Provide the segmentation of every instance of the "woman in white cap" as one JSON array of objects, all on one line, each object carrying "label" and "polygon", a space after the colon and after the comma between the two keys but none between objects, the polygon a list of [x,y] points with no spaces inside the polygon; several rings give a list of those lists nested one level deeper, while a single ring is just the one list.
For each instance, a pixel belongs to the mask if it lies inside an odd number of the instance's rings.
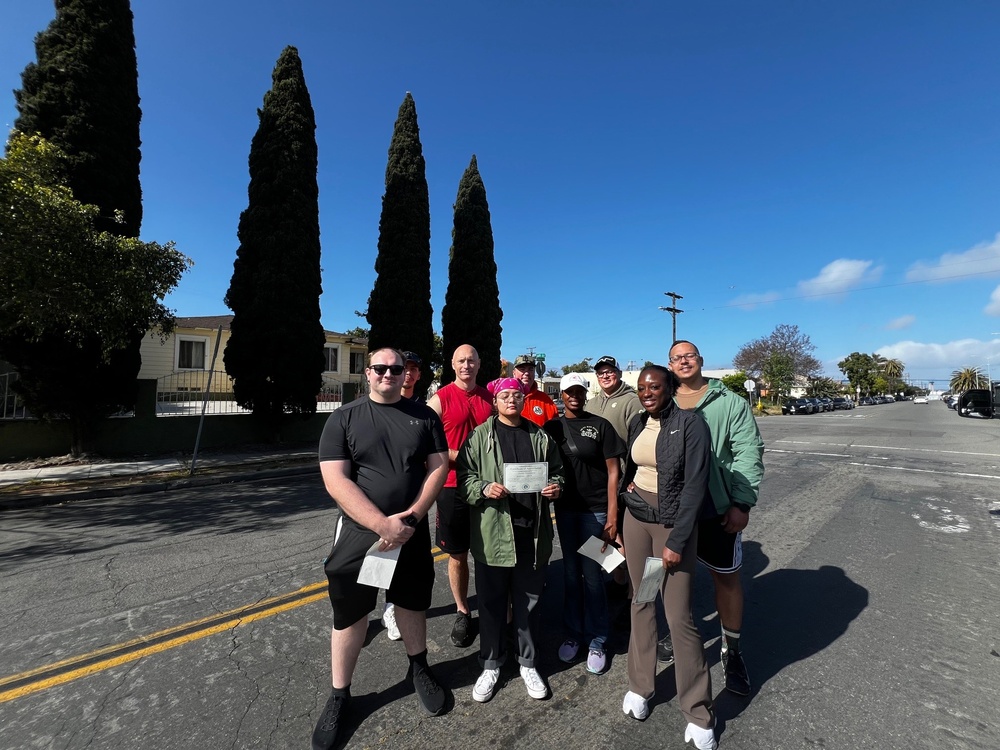
[{"label": "woman in white cap", "polygon": [[561,397],[565,407],[564,415],[546,422],[544,428],[557,443],[566,468],[566,487],[556,507],[556,521],[562,552],[564,579],[564,605],[563,614],[566,637],[558,651],[559,660],[568,663],[575,661],[584,643],[588,644],[586,666],[589,673],[600,674],[606,670],[606,643],[610,629],[604,575],[600,563],[578,551],[591,536],[601,539],[603,552],[618,534],[618,486],[620,475],[620,459],[625,453],[625,444],[609,421],[585,410],[590,384],[579,372],[562,376],[560,383]]},{"label": "woman in white cap", "polygon": [[[457,498],[471,505],[470,551],[475,561],[475,579],[480,621],[480,661],[483,671],[473,689],[473,699],[484,703],[492,698],[506,655],[505,632],[509,603],[517,642],[520,673],[530,697],[545,699],[549,689],[537,671],[538,653],[535,640],[539,614],[538,604],[545,583],[545,569],[552,551],[553,531],[549,502],[561,495],[563,466],[555,442],[535,424],[521,417],[525,394],[520,380],[502,377],[486,386],[494,398],[495,414],[473,431],[461,449],[457,461]],[[505,464],[547,463],[547,484],[539,491],[518,492],[505,486]]]}]

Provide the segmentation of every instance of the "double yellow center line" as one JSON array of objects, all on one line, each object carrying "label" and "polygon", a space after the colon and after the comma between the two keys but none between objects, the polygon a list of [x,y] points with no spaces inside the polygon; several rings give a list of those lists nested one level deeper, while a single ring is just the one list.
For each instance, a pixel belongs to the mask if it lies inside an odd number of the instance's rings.
[{"label": "double yellow center line", "polygon": [[[246,624],[306,605],[326,597],[328,584],[324,581],[308,585],[294,591],[184,624],[57,662],[32,670],[0,678],[0,703],[7,702],[99,672]],[[432,551],[436,562],[449,556],[436,547]]]}]

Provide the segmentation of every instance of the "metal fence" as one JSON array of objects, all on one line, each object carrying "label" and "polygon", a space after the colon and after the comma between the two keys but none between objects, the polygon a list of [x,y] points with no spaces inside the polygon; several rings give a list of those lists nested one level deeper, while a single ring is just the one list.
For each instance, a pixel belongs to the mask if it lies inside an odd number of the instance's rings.
[{"label": "metal fence", "polygon": [[26,410],[22,400],[14,391],[12,387],[19,378],[18,372],[11,372],[0,375],[0,419],[8,420],[25,419],[32,419],[31,414]]},{"label": "metal fence", "polygon": [[[157,416],[187,416],[201,414],[207,391],[206,414],[217,415],[251,413],[236,403],[233,391],[233,379],[224,371],[184,371],[159,378],[157,382],[156,411]],[[324,382],[317,396],[317,411],[324,412],[333,411],[341,406],[344,388],[340,382],[324,377]],[[209,386],[209,374],[212,379]]]}]

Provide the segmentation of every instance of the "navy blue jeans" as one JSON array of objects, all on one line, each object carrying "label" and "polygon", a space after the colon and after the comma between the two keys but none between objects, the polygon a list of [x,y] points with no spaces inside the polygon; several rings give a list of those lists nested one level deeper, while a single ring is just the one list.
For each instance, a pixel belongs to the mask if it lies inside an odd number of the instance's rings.
[{"label": "navy blue jeans", "polygon": [[588,638],[591,649],[603,650],[609,633],[608,610],[603,570],[597,562],[578,553],[578,549],[591,536],[601,537],[607,520],[607,513],[564,511],[556,511],[556,521],[562,552],[564,576],[564,623],[568,636],[580,643],[586,643]]}]

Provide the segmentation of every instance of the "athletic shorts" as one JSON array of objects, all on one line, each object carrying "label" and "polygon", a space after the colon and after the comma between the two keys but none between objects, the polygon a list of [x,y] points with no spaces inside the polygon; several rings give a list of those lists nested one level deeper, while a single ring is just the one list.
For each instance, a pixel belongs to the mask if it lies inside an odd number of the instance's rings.
[{"label": "athletic shorts", "polygon": [[722,525],[723,515],[699,521],[698,526],[697,555],[699,561],[712,570],[721,573],[731,573],[739,570],[742,565],[742,532],[732,533],[726,532]]},{"label": "athletic shorts", "polygon": [[467,503],[457,500],[457,488],[451,487],[444,487],[438,497],[437,502],[436,527],[436,544],[443,551],[450,554],[459,554],[468,552],[470,545],[470,530],[471,518],[470,507]]},{"label": "athletic shorts", "polygon": [[[378,534],[362,527],[342,515],[338,518],[334,544],[324,566],[329,583],[329,595],[333,609],[335,630],[343,630],[369,615],[376,607],[379,588],[357,583],[357,579],[365,554],[379,538]],[[402,546],[391,584],[386,593],[386,600],[408,610],[425,611],[430,607],[435,573],[427,518],[425,516],[418,524],[412,537]]]}]

